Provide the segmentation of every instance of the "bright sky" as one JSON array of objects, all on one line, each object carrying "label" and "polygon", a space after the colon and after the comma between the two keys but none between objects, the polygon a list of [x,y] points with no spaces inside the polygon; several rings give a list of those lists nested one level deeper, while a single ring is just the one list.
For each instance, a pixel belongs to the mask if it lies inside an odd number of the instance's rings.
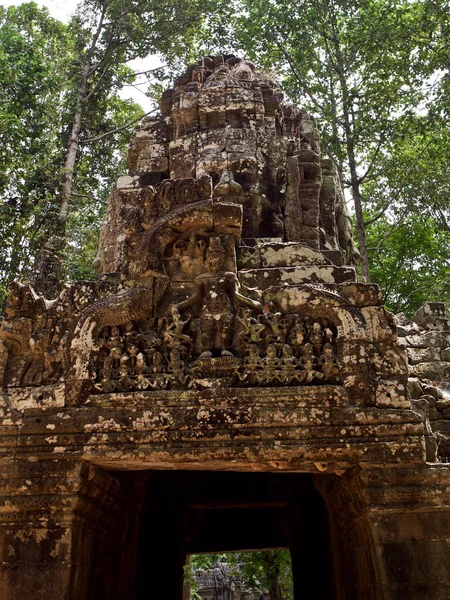
[{"label": "bright sky", "polygon": [[[46,7],[51,15],[55,18],[64,22],[68,22],[72,13],[76,10],[77,0],[33,0],[40,6]],[[147,85],[145,81],[141,86],[139,82],[134,86],[129,86],[124,88],[120,95],[124,98],[131,98],[142,106],[145,112],[150,111],[154,106],[145,95]],[[157,56],[149,56],[147,59],[134,61],[128,65],[140,72],[160,66],[161,62]],[[25,0],[0,0],[0,4],[6,7],[11,6],[16,6],[23,3]]]},{"label": "bright sky", "polygon": [[[51,15],[59,20],[67,22],[70,16],[74,11],[76,7],[77,1],[75,0],[35,0],[38,5],[47,7]],[[6,7],[16,5],[23,3],[23,0],[2,0],[1,4]]]}]

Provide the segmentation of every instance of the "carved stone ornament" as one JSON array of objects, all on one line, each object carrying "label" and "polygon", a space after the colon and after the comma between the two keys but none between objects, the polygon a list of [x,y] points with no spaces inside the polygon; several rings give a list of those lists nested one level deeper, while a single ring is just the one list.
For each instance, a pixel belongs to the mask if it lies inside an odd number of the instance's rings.
[{"label": "carved stone ornament", "polygon": [[209,56],[189,67],[161,97],[160,114],[143,120],[132,135],[127,170],[110,195],[95,262],[98,280],[68,283],[54,300],[40,297],[30,285],[13,282],[9,285],[0,332],[0,484],[0,600],[51,598],[114,600],[138,597],[180,599],[186,595],[181,564],[189,554],[234,549],[291,547],[296,597],[352,599],[449,598],[450,469],[443,461],[450,461],[450,322],[441,303],[427,303],[410,323],[385,311],[379,287],[357,280],[352,231],[336,166],[321,156],[318,132],[310,115],[284,102],[278,85],[250,63],[230,55]]},{"label": "carved stone ornament", "polygon": [[3,342],[1,368],[7,388],[29,388],[65,384],[66,401],[76,405],[92,394],[255,387],[340,386],[361,403],[385,399],[388,389],[403,399],[404,369],[395,351],[390,360],[380,360],[378,341],[393,340],[393,324],[381,307],[378,290],[356,283],[351,227],[337,173],[331,161],[321,159],[318,133],[313,120],[304,112],[283,102],[283,95],[273,82],[236,56],[210,57],[191,67],[162,95],[160,116],[144,119],[133,135],[128,156],[129,174],[121,177],[110,197],[95,264],[99,273],[99,281],[70,283],[56,300],[48,301],[38,296],[28,285],[12,284],[5,304],[5,317],[0,334]]}]

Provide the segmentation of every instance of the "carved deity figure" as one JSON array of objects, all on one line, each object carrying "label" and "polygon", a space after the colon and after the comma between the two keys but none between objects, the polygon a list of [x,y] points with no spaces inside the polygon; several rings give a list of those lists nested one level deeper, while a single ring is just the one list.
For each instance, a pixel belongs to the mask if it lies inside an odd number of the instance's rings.
[{"label": "carved deity figure", "polygon": [[201,353],[200,358],[208,358],[212,356],[214,350],[219,350],[222,356],[231,355],[230,348],[231,348],[235,309],[236,304],[254,308],[260,308],[261,304],[242,295],[239,291],[239,284],[235,273],[224,271],[225,249],[222,245],[219,237],[211,237],[210,243],[206,252],[206,263],[207,271],[197,276],[195,280],[195,286],[193,295],[185,301],[175,306],[178,310],[183,311],[190,307],[200,307],[200,313],[200,343]]},{"label": "carved deity figure", "polygon": [[152,369],[153,373],[164,373],[166,370],[164,359],[164,358],[161,352],[155,350],[153,353],[152,360]]},{"label": "carved deity figure", "polygon": [[333,343],[334,336],[332,331],[329,327],[325,328],[325,339],[326,343],[331,344]]},{"label": "carved deity figure", "polygon": [[326,343],[323,349],[323,355],[319,359],[318,363],[321,368],[324,375],[325,380],[335,379],[339,373],[339,369],[338,365],[337,358],[334,354],[333,345]]},{"label": "carved deity figure", "polygon": [[109,355],[105,358],[104,363],[103,370],[101,374],[103,379],[113,379],[119,376],[120,363],[121,353],[121,349],[118,347],[112,347]]},{"label": "carved deity figure", "polygon": [[317,355],[320,355],[322,348],[325,336],[325,334],[322,330],[320,323],[314,321],[310,336],[310,340],[314,347],[316,351]]},{"label": "carved deity figure", "polygon": [[[294,378],[296,374],[296,370],[298,365],[298,360],[293,354],[293,350],[291,346],[287,344],[285,344],[282,349],[281,363],[282,373],[280,376],[280,382],[286,384],[291,383]],[[303,373],[301,371],[297,371],[297,374]]]},{"label": "carved deity figure", "polygon": [[274,344],[269,344],[266,351],[266,356],[263,361],[264,366],[268,371],[272,371],[279,368],[280,364],[280,360],[277,356],[277,352],[276,348]]},{"label": "carved deity figure", "polygon": [[174,382],[183,385],[188,381],[188,377],[185,373],[185,363],[181,360],[180,356],[180,352],[176,349],[172,349],[169,356],[169,360],[168,371],[174,379]]},{"label": "carved deity figure", "polygon": [[291,344],[296,347],[302,346],[305,340],[307,334],[307,330],[304,321],[301,317],[296,317],[292,329],[289,340]]},{"label": "carved deity figure", "polygon": [[259,353],[259,347],[255,344],[250,344],[247,350],[247,352],[243,362],[244,366],[250,369],[254,370],[260,368],[261,364],[261,359]]},{"label": "carved deity figure", "polygon": [[109,338],[107,342],[107,346],[109,347],[111,351],[116,348],[122,349],[123,347],[123,339],[121,335],[120,334],[120,330],[119,328],[114,326],[115,327],[111,327],[110,337]]},{"label": "carved deity figure", "polygon": [[323,378],[323,374],[317,370],[317,360],[313,353],[313,346],[308,343],[304,345],[303,350],[304,354],[300,357],[299,362],[299,366],[306,371],[306,377],[305,379],[306,383],[310,383],[314,378]]},{"label": "carved deity figure", "polygon": [[291,346],[286,343],[283,347],[281,360],[283,369],[289,370],[296,369],[298,362],[297,358],[293,355],[293,351]]}]

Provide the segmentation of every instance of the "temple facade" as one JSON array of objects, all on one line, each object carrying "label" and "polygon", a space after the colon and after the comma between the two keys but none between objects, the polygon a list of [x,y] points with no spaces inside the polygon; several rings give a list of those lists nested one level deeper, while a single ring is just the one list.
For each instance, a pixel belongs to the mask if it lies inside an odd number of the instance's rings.
[{"label": "temple facade", "polygon": [[450,366],[450,328],[441,304],[427,304],[412,322],[396,319],[384,309],[379,288],[357,280],[357,255],[337,169],[329,159],[322,159],[316,125],[305,112],[285,103],[277,85],[248,62],[231,55],[209,56],[190,68],[162,95],[159,115],[144,120],[131,136],[128,174],[119,178],[111,195],[95,261],[99,280],[68,283],[57,299],[45,300],[28,285],[10,284],[0,335],[0,376],[4,385],[0,403],[0,596],[3,600],[92,599],[183,600],[183,566],[189,553],[276,548],[291,549],[296,599],[448,599],[450,595],[450,457],[450,402],[434,383]]}]

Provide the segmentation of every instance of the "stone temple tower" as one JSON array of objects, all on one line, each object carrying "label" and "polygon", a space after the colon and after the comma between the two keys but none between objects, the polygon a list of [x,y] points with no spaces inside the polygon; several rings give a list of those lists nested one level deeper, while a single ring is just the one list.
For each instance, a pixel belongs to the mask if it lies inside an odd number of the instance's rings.
[{"label": "stone temple tower", "polygon": [[[191,552],[289,547],[292,557],[296,598],[448,598],[450,594],[450,474],[448,465],[437,462],[436,440],[423,404],[412,406],[408,391],[408,360],[403,345],[398,344],[394,318],[383,308],[379,288],[357,281],[351,225],[334,163],[321,157],[319,135],[310,116],[285,102],[277,85],[249,63],[229,54],[207,57],[191,67],[162,95],[159,116],[144,120],[131,137],[128,175],[120,177],[111,195],[97,255],[98,281],[69,283],[56,300],[46,300],[27,285],[11,284],[4,311],[0,366],[4,392],[0,402],[0,597],[5,600],[52,597],[72,600],[133,598],[183,600],[183,563]],[[442,337],[449,326],[442,316]]]}]

